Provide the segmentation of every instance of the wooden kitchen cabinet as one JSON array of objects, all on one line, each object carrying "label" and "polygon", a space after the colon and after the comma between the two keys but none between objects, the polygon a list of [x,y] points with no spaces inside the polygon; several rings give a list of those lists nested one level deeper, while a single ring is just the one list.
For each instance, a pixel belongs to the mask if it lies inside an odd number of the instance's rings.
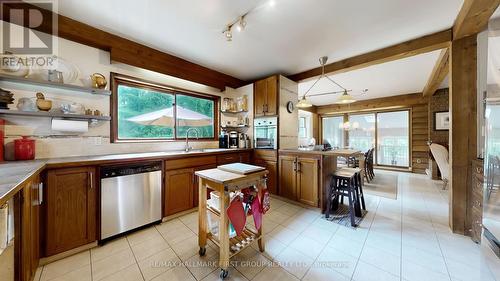
[{"label": "wooden kitchen cabinet", "polygon": [[318,206],[318,172],[319,168],[317,159],[305,158],[298,157],[297,160],[296,182],[297,184],[297,198],[299,202],[312,206]]},{"label": "wooden kitchen cabinet", "polygon": [[277,184],[277,163],[276,161],[272,161],[261,159],[255,159],[254,164],[257,166],[264,167],[267,171],[268,169],[267,182],[267,189],[270,193],[278,195]]},{"label": "wooden kitchen cabinet", "polygon": [[45,206],[46,210],[45,223],[45,256],[51,256],[96,241],[96,206],[97,200],[95,167],[78,167],[76,168],[69,168],[49,170],[47,173],[46,198]]},{"label": "wooden kitchen cabinet", "polygon": [[168,171],[165,172],[165,193],[164,216],[167,216],[190,209],[194,207],[194,190],[193,192],[195,176],[193,168],[186,168],[184,169],[180,169]]},{"label": "wooden kitchen cabinet", "polygon": [[19,192],[18,195],[19,209],[19,221],[16,221],[16,233],[18,233],[16,237],[20,237],[20,241],[16,239],[15,246],[17,249],[16,251],[19,255],[15,266],[18,268],[18,279],[22,281],[32,281],[38,267],[40,258],[40,215],[39,206],[42,201],[40,196],[41,194],[39,190],[40,186],[40,179],[39,175],[36,175],[27,181]]},{"label": "wooden kitchen cabinet", "polygon": [[257,117],[273,115],[277,115],[278,99],[278,76],[272,76],[267,78],[260,80],[254,83],[254,116]]},{"label": "wooden kitchen cabinet", "polygon": [[293,155],[279,155],[279,168],[280,196],[312,206],[317,207],[319,202],[318,187],[319,189],[319,160],[314,158],[310,158]]},{"label": "wooden kitchen cabinet", "polygon": [[297,200],[297,185],[296,180],[297,182],[296,171],[296,156],[279,156],[279,183],[280,181],[279,195],[292,200]]}]

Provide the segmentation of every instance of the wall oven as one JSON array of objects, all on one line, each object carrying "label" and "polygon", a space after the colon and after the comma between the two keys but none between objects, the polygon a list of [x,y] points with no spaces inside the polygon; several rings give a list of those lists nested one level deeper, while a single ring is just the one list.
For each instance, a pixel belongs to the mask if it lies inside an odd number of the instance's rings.
[{"label": "wall oven", "polygon": [[261,149],[277,149],[277,141],[278,137],[277,126],[277,117],[266,117],[262,118],[254,118],[254,148]]}]

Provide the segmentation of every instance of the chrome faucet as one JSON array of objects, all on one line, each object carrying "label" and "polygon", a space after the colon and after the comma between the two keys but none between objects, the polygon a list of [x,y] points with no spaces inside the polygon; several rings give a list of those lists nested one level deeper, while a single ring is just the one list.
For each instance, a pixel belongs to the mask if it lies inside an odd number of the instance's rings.
[{"label": "chrome faucet", "polygon": [[195,131],[196,139],[198,139],[199,135],[199,131],[195,128],[191,127],[187,129],[186,134],[186,135],[185,152],[189,152],[192,148],[193,147],[190,147],[188,142],[189,136],[190,131],[193,130]]}]

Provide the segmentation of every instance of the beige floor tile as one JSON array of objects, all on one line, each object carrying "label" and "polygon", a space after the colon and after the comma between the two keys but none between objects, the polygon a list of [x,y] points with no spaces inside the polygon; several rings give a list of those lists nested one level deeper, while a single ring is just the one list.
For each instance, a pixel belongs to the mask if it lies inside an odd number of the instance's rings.
[{"label": "beige floor tile", "polygon": [[359,261],[354,274],[352,280],[359,281],[400,281],[400,278],[372,265],[369,264],[362,261]]},{"label": "beige floor tile", "polygon": [[449,275],[430,270],[425,267],[407,261],[403,261],[402,268],[402,277],[407,280],[410,281],[433,280],[431,281],[449,281],[450,277]]},{"label": "beige floor tile", "polygon": [[300,279],[298,279],[294,276],[282,268],[280,267],[267,267],[258,274],[252,281],[271,281],[269,280],[276,281],[297,281]]},{"label": "beige floor tile", "polygon": [[276,262],[287,271],[296,277],[301,279],[312,265],[314,263],[314,259],[310,258],[306,256],[300,252],[290,247],[288,247],[279,255],[275,259]]},{"label": "beige floor tile", "polygon": [[[198,255],[199,249],[198,241],[198,237],[196,236],[191,236],[187,238],[187,239],[179,241],[178,243],[172,245],[172,248],[179,258],[183,261],[184,261],[190,258],[195,255]],[[211,256],[217,254],[217,253],[212,246],[208,245],[206,247],[206,254],[207,256]]]},{"label": "beige floor tile", "polygon": [[271,261],[266,258],[258,251],[250,247],[248,247],[237,255],[232,259],[235,268],[245,277],[250,280],[254,278],[258,273],[271,264]]},{"label": "beige floor tile", "polygon": [[41,278],[42,281],[53,279],[57,277],[62,276],[72,271],[82,268],[87,265],[90,265],[90,251],[86,251],[69,257],[49,264],[44,266]]},{"label": "beige floor tile", "polygon": [[331,238],[332,237],[334,232],[324,229],[316,225],[309,225],[307,229],[306,229],[302,232],[301,236],[304,236],[313,239],[319,243],[323,244],[327,244],[327,243]]},{"label": "beige floor tile", "polygon": [[[264,239],[265,243],[264,248],[265,246],[265,251],[261,253],[270,260],[274,260],[287,246],[278,240],[273,238],[274,239]],[[259,251],[258,243],[254,243],[251,247],[256,250]]]},{"label": "beige floor tile", "polygon": [[331,239],[326,247],[330,247],[341,251],[357,257],[360,255],[363,248],[363,242],[353,239],[350,238],[340,234],[336,233]]},{"label": "beige floor tile", "polygon": [[158,238],[157,236],[152,237],[149,239],[144,241],[144,242],[132,245],[131,247],[135,257],[138,261],[140,261],[148,257],[165,249],[170,248],[166,241],[159,234]]},{"label": "beige floor tile", "polygon": [[146,281],[148,281],[165,272],[175,267],[180,266],[181,262],[172,249],[166,249],[145,259],[145,260],[139,262],[139,266],[142,273]]},{"label": "beige floor tile", "polygon": [[183,217],[179,217],[179,220],[186,225],[189,224],[193,223],[197,223],[198,221],[198,211],[196,211],[191,213],[181,216]]},{"label": "beige floor tile", "polygon": [[52,281],[90,281],[92,280],[91,271],[90,265],[87,265],[83,267],[67,273],[63,275],[57,277],[53,279],[49,279]]},{"label": "beige floor tile", "polygon": [[331,247],[325,247],[325,248],[316,261],[325,264],[330,264],[335,270],[341,273],[345,276],[351,276],[355,269],[358,259],[358,257],[353,256]]},{"label": "beige floor tile", "polygon": [[[232,267],[231,266],[228,270],[229,272],[228,277],[223,281],[246,281],[249,280],[242,275],[242,274]],[[213,271],[208,275],[200,281],[219,281],[221,280],[219,276],[221,270],[217,269]]]},{"label": "beige floor tile", "polygon": [[175,244],[190,237],[197,236],[194,232],[185,225],[181,223],[180,225],[177,224],[169,226],[164,226],[158,227],[158,229],[166,241],[171,245]]},{"label": "beige floor tile", "polygon": [[288,245],[294,241],[299,235],[299,233],[281,226],[277,226],[269,235],[266,235],[266,238],[270,239],[274,238],[286,245]]},{"label": "beige floor tile", "polygon": [[383,250],[369,246],[364,246],[360,259],[367,263],[368,263],[377,267],[396,276],[400,276],[400,272],[401,268],[400,267],[401,261],[400,257]]},{"label": "beige floor tile", "polygon": [[279,207],[276,211],[281,213],[290,217],[291,216],[295,215],[301,208],[301,207],[288,203],[285,203],[283,206]]},{"label": "beige floor tile", "polygon": [[326,243],[321,243],[316,240],[312,238],[307,237],[303,235],[299,235],[290,245],[290,246],[307,256],[313,259],[316,259],[322,251],[323,249],[326,245]]},{"label": "beige floor tile", "polygon": [[186,267],[182,266],[178,266],[167,271],[154,278],[153,281],[196,281],[196,280]]},{"label": "beige floor tile", "polygon": [[307,281],[333,281],[331,280],[340,281],[348,281],[351,279],[348,277],[343,275],[332,268],[327,266],[321,266],[316,264],[311,267],[302,280]]},{"label": "beige floor tile", "polygon": [[92,272],[93,280],[96,281],[103,279],[103,278],[122,270],[132,265],[136,262],[133,253],[129,248],[117,253],[92,263]]},{"label": "beige floor tile", "polygon": [[218,258],[218,254],[210,256],[206,255],[202,257],[195,255],[185,261],[185,264],[188,269],[193,275],[197,280],[201,280],[210,274],[214,270],[219,268]]},{"label": "beige floor tile", "polygon": [[155,227],[150,227],[133,233],[127,236],[127,239],[131,247],[138,244],[145,242],[149,240],[157,239],[161,239],[162,237]]},{"label": "beige floor tile", "polygon": [[137,264],[134,264],[126,268],[108,276],[100,280],[103,281],[142,281],[144,280]]},{"label": "beige floor tile", "polygon": [[92,262],[95,262],[107,257],[113,255],[126,249],[130,249],[129,242],[128,244],[127,238],[123,237],[124,238],[121,238],[110,241],[103,245],[95,248],[91,249],[91,256]]}]

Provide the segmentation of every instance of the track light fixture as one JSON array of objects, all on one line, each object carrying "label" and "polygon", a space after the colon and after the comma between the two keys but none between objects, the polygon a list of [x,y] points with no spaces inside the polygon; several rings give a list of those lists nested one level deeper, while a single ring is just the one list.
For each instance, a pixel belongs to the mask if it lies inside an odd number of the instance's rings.
[{"label": "track light fixture", "polygon": [[276,4],[276,0],[265,0],[265,3],[261,3],[257,6],[252,8],[246,12],[242,14],[227,25],[225,29],[222,32],[227,41],[232,41],[232,35],[233,27],[235,27],[238,32],[239,32],[243,31],[246,27],[247,23],[246,18],[250,13],[256,12],[267,5],[270,7],[274,7]]}]

